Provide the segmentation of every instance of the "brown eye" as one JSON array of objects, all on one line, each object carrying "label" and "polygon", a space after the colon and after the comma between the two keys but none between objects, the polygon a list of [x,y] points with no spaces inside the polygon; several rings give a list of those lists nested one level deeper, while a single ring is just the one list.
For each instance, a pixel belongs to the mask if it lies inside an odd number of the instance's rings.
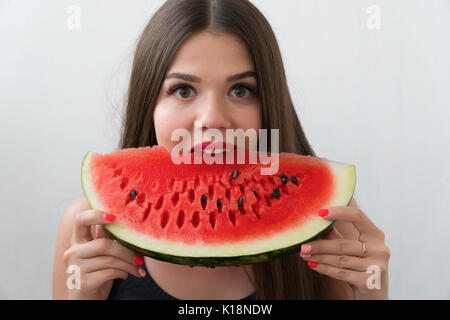
[{"label": "brown eye", "polygon": [[179,96],[184,99],[191,97],[189,93],[191,88],[187,87],[182,87],[175,90],[175,92],[179,92]]},{"label": "brown eye", "polygon": [[239,87],[235,89],[236,95],[237,97],[241,98],[245,96],[245,89],[243,87]]},{"label": "brown eye", "polygon": [[177,84],[169,89],[167,92],[170,96],[171,95],[175,93],[178,98],[182,99],[186,99],[190,97],[189,92],[193,90],[193,89],[190,85],[184,84]]},{"label": "brown eye", "polygon": [[255,90],[244,85],[236,85],[232,90],[234,93],[235,91],[235,97],[239,99],[242,99],[250,97],[253,93],[254,95]]}]

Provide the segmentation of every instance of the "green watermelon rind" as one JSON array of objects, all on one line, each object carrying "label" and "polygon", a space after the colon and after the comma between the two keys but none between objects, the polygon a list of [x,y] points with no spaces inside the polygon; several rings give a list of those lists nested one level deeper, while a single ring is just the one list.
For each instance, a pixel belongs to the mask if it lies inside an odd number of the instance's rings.
[{"label": "green watermelon rind", "polygon": [[335,220],[325,229],[315,236],[305,241],[289,247],[257,254],[249,255],[225,257],[187,257],[165,254],[159,252],[143,249],[130,243],[118,238],[106,228],[106,232],[113,237],[120,243],[126,247],[140,254],[160,260],[178,264],[208,267],[212,268],[218,266],[239,266],[257,263],[272,260],[279,257],[296,252],[299,252],[302,244],[308,242],[321,238],[327,235],[336,224],[339,221]]},{"label": "green watermelon rind", "polygon": [[[124,246],[140,254],[160,260],[183,265],[211,267],[220,266],[238,266],[268,261],[289,254],[299,251],[302,244],[318,239],[322,238],[328,234],[338,221],[336,220],[328,220],[320,218],[322,221],[321,229],[318,229],[315,235],[295,244],[254,254],[250,254],[227,256],[183,256],[160,252],[141,247],[126,240],[127,236],[123,234],[129,232],[130,238],[137,233],[125,230],[116,223],[112,223],[104,225],[106,232]],[[338,189],[340,192],[330,204],[330,206],[348,206],[352,199],[356,185],[356,170],[354,165],[340,163],[332,161],[326,159],[322,159],[333,165],[334,164],[339,168],[343,168],[348,169],[347,174],[347,178],[351,182],[343,183],[343,187]],[[90,181],[89,163],[93,152],[88,152],[83,159],[81,176],[83,192],[89,204],[92,209],[105,211],[104,207],[98,199]]]}]

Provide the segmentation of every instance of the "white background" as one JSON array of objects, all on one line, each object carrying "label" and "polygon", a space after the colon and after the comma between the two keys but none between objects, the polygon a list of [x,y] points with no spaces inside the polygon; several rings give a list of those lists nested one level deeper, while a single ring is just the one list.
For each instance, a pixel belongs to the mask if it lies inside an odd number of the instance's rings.
[{"label": "white background", "polygon": [[[450,2],[445,0],[416,1],[316,0],[253,0],[269,21],[279,41],[291,91],[301,122],[312,145],[320,157],[355,164],[357,169],[356,199],[363,210],[386,234],[386,242],[392,253],[389,274],[390,298],[395,299],[450,299],[449,251],[450,233],[449,187],[450,129]],[[87,151],[110,152],[117,146],[123,101],[135,41],[148,20],[163,1],[48,1],[0,0],[0,192],[0,299],[50,299],[54,248],[59,220],[66,207],[81,195],[80,168],[82,158]],[[75,4],[81,8],[81,29],[68,30],[66,8]],[[381,29],[369,29],[366,24],[370,15],[365,12],[370,5],[377,5],[381,11]]]}]

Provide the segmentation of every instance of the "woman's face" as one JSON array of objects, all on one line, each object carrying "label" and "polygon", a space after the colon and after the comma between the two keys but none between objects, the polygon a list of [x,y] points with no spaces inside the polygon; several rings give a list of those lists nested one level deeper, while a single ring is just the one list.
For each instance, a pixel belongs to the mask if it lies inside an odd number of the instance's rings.
[{"label": "woman's face", "polygon": [[[171,141],[172,132],[176,129],[186,129],[191,135],[190,147],[195,145],[201,141],[194,141],[194,129],[203,135],[207,129],[218,129],[222,134],[224,142],[226,140],[225,129],[261,129],[261,120],[259,106],[260,102],[257,95],[257,82],[254,76],[248,75],[238,79],[229,79],[230,77],[250,71],[255,72],[254,65],[250,54],[244,44],[234,35],[225,33],[215,34],[208,32],[202,32],[188,38],[178,50],[168,70],[158,98],[154,112],[155,128],[158,144],[165,147],[169,152],[181,141]],[[182,79],[178,74],[189,75],[189,79]],[[195,121],[201,121],[201,127],[195,127]],[[203,138],[203,141],[210,141],[214,139]]]}]

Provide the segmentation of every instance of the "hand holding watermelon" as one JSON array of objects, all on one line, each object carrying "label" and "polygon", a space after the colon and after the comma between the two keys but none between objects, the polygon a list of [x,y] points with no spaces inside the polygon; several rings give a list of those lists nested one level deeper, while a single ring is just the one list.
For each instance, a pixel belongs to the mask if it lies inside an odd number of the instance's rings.
[{"label": "hand holding watermelon", "polygon": [[357,207],[336,206],[319,211],[318,215],[329,220],[340,220],[352,223],[359,232],[359,240],[344,239],[335,228],[323,239],[310,242],[302,246],[300,255],[304,260],[308,261],[308,265],[319,273],[347,282],[352,288],[355,299],[388,299],[388,263],[390,256],[390,251],[384,243],[384,233]]},{"label": "hand holding watermelon", "polygon": [[[115,278],[126,279],[130,273],[138,278],[145,275],[140,275],[139,270],[135,263],[135,253],[129,249],[122,246],[105,233],[102,226],[115,220],[115,216],[106,213],[98,210],[85,210],[77,213],[71,240],[71,245],[64,253],[63,260],[66,267],[75,266],[79,267],[79,289],[76,288],[69,290],[69,299],[106,299],[110,291]],[[95,239],[91,232],[91,226],[95,226],[96,230]]]}]

